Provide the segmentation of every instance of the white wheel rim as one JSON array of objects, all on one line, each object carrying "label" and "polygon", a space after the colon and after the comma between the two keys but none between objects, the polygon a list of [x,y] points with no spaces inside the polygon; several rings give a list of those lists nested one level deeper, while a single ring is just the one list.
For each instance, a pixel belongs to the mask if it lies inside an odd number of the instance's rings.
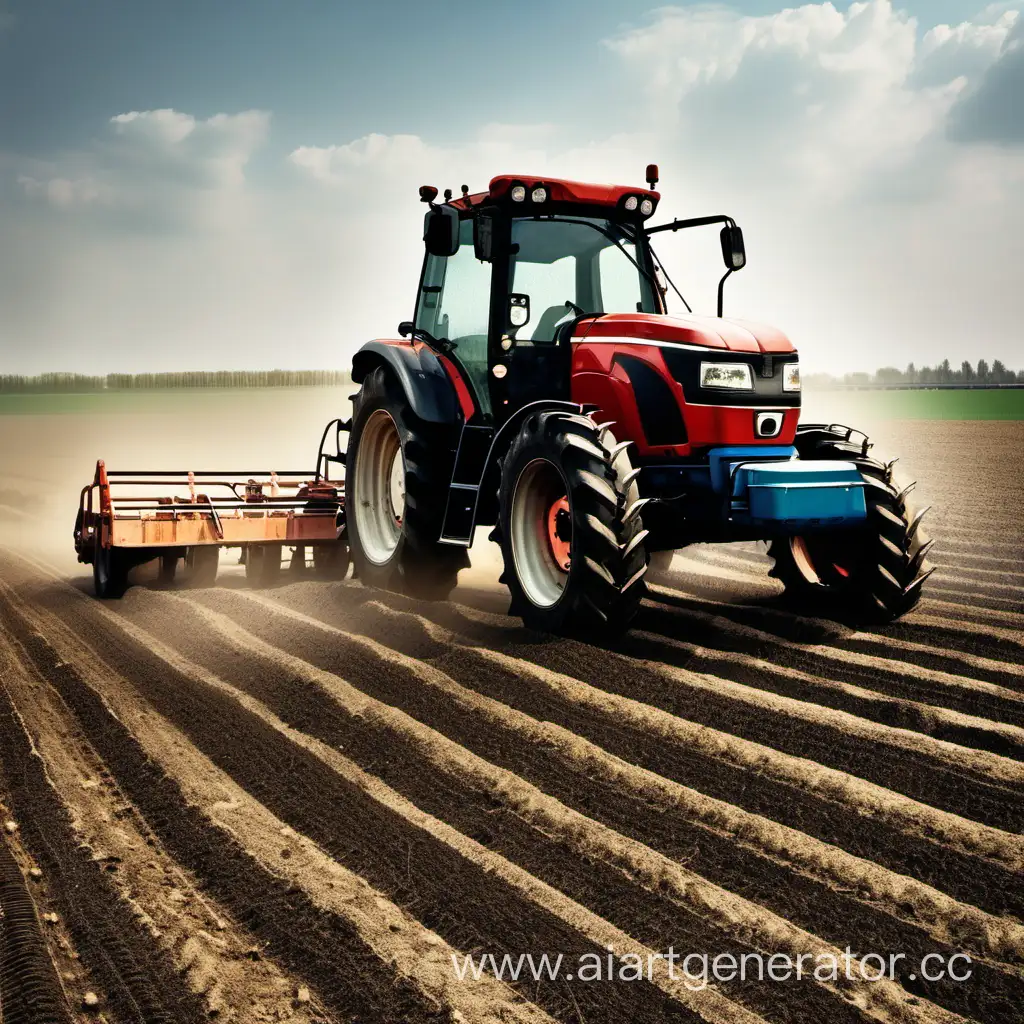
[{"label": "white wheel rim", "polygon": [[804,538],[798,536],[790,538],[790,547],[792,556],[797,569],[808,583],[821,584],[821,578],[815,568]]},{"label": "white wheel rim", "polygon": [[401,538],[405,506],[405,469],[399,433],[392,416],[385,410],[379,409],[372,413],[363,429],[359,442],[354,477],[356,503],[353,512],[359,541],[365,555],[374,564],[384,564],[392,557]]},{"label": "white wheel rim", "polygon": [[536,607],[547,608],[556,604],[563,595],[568,575],[557,563],[548,536],[548,513],[554,502],[566,494],[568,489],[560,471],[553,463],[543,459],[536,459],[525,466],[518,476],[513,493],[510,518],[510,540],[517,579],[525,595]]}]

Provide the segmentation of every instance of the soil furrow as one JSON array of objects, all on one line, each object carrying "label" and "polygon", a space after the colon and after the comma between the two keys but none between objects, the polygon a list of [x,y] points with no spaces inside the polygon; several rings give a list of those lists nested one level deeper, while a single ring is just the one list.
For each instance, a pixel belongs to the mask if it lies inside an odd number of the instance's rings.
[{"label": "soil furrow", "polygon": [[[264,951],[317,986],[324,1003],[345,1020],[360,1014],[385,1021],[443,1021],[448,1014],[380,959],[343,916],[324,912],[287,880],[275,875],[186,801],[178,782],[164,772],[94,690],[84,682],[75,666],[63,660],[5,604],[1,613],[33,659],[50,669],[49,676],[121,786],[146,818],[167,849],[202,881],[204,888],[228,907],[241,924],[258,936],[261,946],[252,954],[259,957]],[[224,737],[237,737],[242,748],[234,756],[246,761],[245,731],[222,721]],[[176,992],[178,987],[167,983],[165,991]],[[164,670],[157,679],[168,679]]]},{"label": "soil furrow", "polygon": [[[71,1017],[46,941],[43,935],[36,906],[21,870],[7,843],[6,837],[0,837],[0,1013],[5,1024],[69,1024]],[[5,714],[0,707],[0,722]],[[6,700],[5,693],[0,700]]]},{"label": "soil furrow", "polygon": [[[965,814],[982,823],[1016,832],[1024,828],[1024,808],[1019,798],[1019,762],[934,741],[934,752],[921,751],[922,737],[877,726],[873,730],[840,712],[823,713],[814,705],[802,704],[773,707],[762,697],[760,706],[753,702],[762,691],[737,692],[708,680],[679,675],[681,671],[570,640],[530,642],[528,638],[507,648],[517,656],[593,684],[609,692],[636,699],[680,717],[861,777],[952,813]],[[639,641],[626,639],[634,654]]]},{"label": "soil furrow", "polygon": [[[396,628],[393,615],[376,609],[374,600],[337,608],[321,588],[290,588],[276,596],[329,622],[340,620],[345,629],[363,633],[414,658],[433,659],[463,685],[544,721],[551,721],[630,761],[699,791],[787,825],[904,874],[915,876],[958,898],[997,913],[1024,912],[1024,898],[1012,881],[1024,853],[1017,838],[975,825],[834,772],[671,717],[635,702],[613,697],[568,677],[557,678],[527,663],[482,649],[452,646],[406,624]],[[373,687],[378,668],[358,639],[332,633],[329,643],[315,634],[325,628],[314,621],[308,631],[275,622],[272,608],[257,630],[264,639],[301,652],[308,661],[360,684]],[[203,599],[221,610],[238,610],[238,602],[253,600],[220,592]],[[454,608],[431,606],[447,620],[472,627]],[[340,586],[343,597],[366,597],[366,591]],[[1003,859],[1001,864],[975,856],[980,852]],[[389,603],[405,606],[408,602],[388,596]]]},{"label": "soil furrow", "polygon": [[[942,620],[950,632],[958,637],[961,649],[1003,660],[1024,664],[1024,644],[1021,639],[1024,620],[1012,612],[975,608],[927,596],[916,609],[894,623],[877,628],[880,634],[925,641],[934,636],[933,621]],[[663,580],[696,604],[739,604],[756,607],[763,606],[766,615],[793,615],[801,618],[806,609],[795,611],[786,607],[778,590],[735,572],[736,580],[723,580],[717,584],[711,577],[698,574],[679,574],[674,571]],[[652,582],[659,585],[662,581],[656,578]]]},{"label": "soil furrow", "polygon": [[[982,717],[996,723],[1024,723],[1024,668],[1019,666],[865,633],[846,631],[816,620],[776,614],[769,620],[763,609],[742,605],[708,605],[662,586],[651,590],[657,605],[646,607],[642,625],[670,639],[699,636],[703,646],[693,650],[705,653],[709,644],[713,649],[739,652],[792,668],[812,671],[821,678],[850,682],[868,689]],[[929,659],[961,671],[952,672],[921,663]],[[750,679],[762,679],[761,668]],[[680,620],[693,624],[680,629]]]},{"label": "soil furrow", "polygon": [[[178,975],[170,958],[140,926],[129,904],[123,900],[114,883],[79,843],[66,810],[46,777],[44,765],[4,689],[0,696],[0,758],[23,839],[52,885],[54,900],[88,971],[99,985],[110,1008],[119,1021],[158,1024],[207,1020],[207,1015],[199,999],[178,984]],[[3,627],[10,629],[9,608],[3,605]]]},{"label": "soil furrow", "polygon": [[687,634],[702,637],[700,645],[672,638],[678,614],[651,607],[641,622],[645,629],[635,631],[616,646],[620,652],[710,675],[847,712],[886,725],[922,732],[934,738],[1017,758],[1024,752],[1024,694],[993,684],[977,683],[931,669],[915,668],[874,656],[824,644],[805,644],[784,640],[728,618],[707,613],[685,613],[700,627],[687,630]]},{"label": "soil furrow", "polygon": [[[257,688],[258,698],[299,719],[298,728],[346,751],[346,755],[414,800],[417,805],[483,843],[656,949],[679,946],[717,952],[755,949],[743,937],[752,931],[759,947],[795,941],[801,950],[813,948],[814,938],[797,934],[789,938],[779,920],[760,921],[756,908],[707,886],[703,878],[680,868],[687,880],[677,884],[671,868],[645,849],[620,851],[622,837],[604,833],[514,776],[500,771],[418,722],[397,714],[391,706],[372,703],[337,676],[321,675],[306,661],[281,653],[222,617],[221,630],[234,639],[233,657],[220,658],[216,643],[203,645],[202,654],[234,674],[246,692]],[[412,689],[429,699],[430,686],[412,662],[402,667],[389,653],[382,652],[376,677],[391,696]],[[780,995],[757,992],[757,987],[722,985],[723,992],[773,1020],[780,1011]],[[826,1010],[831,997],[805,990],[803,1002],[830,1014],[846,1012],[846,1008]],[[190,636],[207,635],[217,613],[209,613],[189,625]],[[238,658],[255,650],[264,654],[263,671],[257,675]],[[155,605],[143,618],[147,626],[160,623],[160,607]],[[588,860],[589,872],[581,876],[577,868],[581,855]],[[345,701],[352,706],[347,715],[337,706]],[[731,928],[724,936],[718,931],[726,920]],[[324,702],[325,688],[334,699]]]},{"label": "soil furrow", "polygon": [[[893,662],[893,669],[898,673],[913,672],[907,665],[946,670],[949,684],[969,690],[980,690],[1016,702],[1024,685],[1024,665],[971,653],[965,648],[971,646],[961,633],[948,648],[891,635],[893,627],[887,627],[887,634],[849,629],[833,621],[804,616],[756,605],[694,600],[683,593],[658,586],[652,594],[659,602],[669,595],[673,606],[707,614],[764,631],[768,636],[792,641],[811,651],[824,650],[833,662],[841,662],[847,651],[864,650],[882,657],[873,666],[884,670],[886,660]],[[980,681],[993,686],[976,686]]]},{"label": "soil furrow", "polygon": [[[379,672],[362,681],[362,692],[351,692],[343,681],[273,647],[214,612],[189,620],[187,649],[236,685],[266,701],[289,722],[337,747],[427,810],[457,826],[588,904],[614,908],[601,912],[658,948],[685,938],[715,949],[714,939],[685,935],[684,916],[663,897],[650,894],[633,919],[623,919],[633,910],[622,879],[596,865],[591,872],[608,877],[580,879],[569,873],[552,874],[552,865],[537,853],[544,848],[508,810],[496,812],[493,794],[470,783],[471,770],[451,769],[443,758],[425,756],[415,728],[400,721],[389,705],[397,706],[474,752],[519,774],[556,797],[729,888],[835,943],[856,942],[859,948],[913,951],[912,959],[940,950],[947,954],[974,944],[962,927],[972,930],[985,955],[998,954],[999,931],[1013,926],[984,916],[967,926],[972,910],[952,903],[944,914],[934,911],[935,891],[921,897],[937,916],[935,927],[955,945],[922,937],[920,927],[907,928],[879,908],[888,898],[913,903],[912,884],[893,875],[888,895],[874,894],[875,905],[855,900],[849,890],[869,887],[872,867],[847,860],[834,881],[845,887],[842,893],[744,845],[735,832],[689,821],[677,811],[688,795],[679,787],[659,792],[657,779],[638,789],[637,770],[591,746],[586,756],[580,754],[581,741],[462,688],[442,673],[427,673],[419,663],[408,662],[405,675]],[[981,964],[974,986],[925,986],[902,979],[910,990],[959,1012],[984,1004],[988,1018],[1011,1020],[1011,1009],[1024,995],[1024,981]],[[167,604],[149,601],[149,608],[132,608],[132,618],[148,628],[158,627]],[[1015,959],[1024,953],[1024,929],[1018,929],[1006,950]],[[843,857],[834,847],[815,850],[817,865]],[[791,833],[777,839],[777,849],[789,851],[804,838]],[[367,706],[362,693],[369,693],[385,703]],[[299,638],[291,646],[304,649],[309,645]],[[310,693],[311,681],[323,694]],[[605,775],[603,786],[591,778]],[[654,814],[650,803],[661,798]],[[439,781],[437,769],[449,777]]]},{"label": "soil furrow", "polygon": [[[397,810],[373,799],[365,780],[357,783],[334,772],[309,750],[293,742],[230,697],[170,667],[142,643],[116,633],[86,598],[51,586],[38,595],[39,602],[56,613],[87,643],[103,641],[104,659],[116,672],[130,671],[134,686],[151,705],[264,805],[460,949],[515,953],[534,950],[563,952],[572,961],[583,953],[603,955],[605,949],[512,885],[502,875],[441,842]],[[574,987],[571,996],[564,982],[522,986],[525,995],[560,1019],[575,1020],[577,1002],[586,1020],[617,1022],[637,1012],[646,1020],[695,1019],[695,1015],[651,983],[609,982],[598,987]],[[729,1002],[729,1014],[742,1012],[737,1004]]]},{"label": "soil furrow", "polygon": [[229,1016],[241,1023],[260,1024],[285,1017],[297,1021],[330,1016],[316,996],[296,1007],[293,996],[302,984],[284,975],[270,957],[251,958],[249,953],[260,945],[255,936],[234,922],[226,909],[198,888],[188,873],[169,856],[138,810],[114,784],[106,766],[82,737],[78,723],[56,692],[41,676],[25,674],[30,662],[23,660],[13,672],[18,685],[10,692],[20,718],[31,735],[49,781],[69,813],[80,845],[90,849],[98,870],[105,870],[141,927],[171,956],[183,984],[200,997],[208,1016]]}]

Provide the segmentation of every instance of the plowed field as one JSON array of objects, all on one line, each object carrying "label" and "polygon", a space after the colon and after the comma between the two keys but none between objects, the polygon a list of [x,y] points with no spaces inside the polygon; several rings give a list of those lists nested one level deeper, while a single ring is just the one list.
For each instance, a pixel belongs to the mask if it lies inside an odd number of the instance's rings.
[{"label": "plowed field", "polygon": [[[71,463],[50,444],[24,454],[0,494],[0,1021],[195,1021],[608,1022],[1021,1022],[1024,1008],[1024,423],[899,423],[882,426],[882,440],[919,479],[938,566],[919,608],[898,624],[872,631],[785,611],[759,545],[691,548],[653,586],[632,633],[607,647],[530,633],[509,617],[486,544],[449,603],[433,604],[310,577],[264,591],[248,589],[230,554],[213,589],[161,588],[144,571],[121,602],[96,602],[86,570],[67,559],[75,489],[91,474],[88,456]],[[701,986],[649,953],[837,956],[849,948],[854,956],[899,954],[891,980],[739,977]],[[452,962],[468,954],[564,956],[560,977],[458,978]],[[654,966],[641,979],[568,980],[584,953],[605,961],[610,946],[621,964],[633,953]],[[969,979],[928,979],[919,966],[932,953],[933,974],[957,952],[969,955]],[[74,424],[17,417],[25,437],[54,439]],[[12,453],[20,442],[11,416],[0,438]]]}]

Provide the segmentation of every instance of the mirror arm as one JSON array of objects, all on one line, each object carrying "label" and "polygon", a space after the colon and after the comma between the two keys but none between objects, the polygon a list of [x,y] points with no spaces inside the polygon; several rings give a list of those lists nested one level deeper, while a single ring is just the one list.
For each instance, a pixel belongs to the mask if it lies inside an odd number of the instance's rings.
[{"label": "mirror arm", "polygon": [[670,230],[674,232],[680,230],[717,224],[725,224],[731,227],[735,227],[735,221],[728,215],[713,215],[703,217],[687,219],[676,219],[666,224],[644,229],[644,233],[648,235]]},{"label": "mirror arm", "polygon": [[720,280],[718,287],[718,295],[717,316],[721,319],[723,315],[724,293],[724,287],[727,280],[734,272],[733,268],[729,268]]}]

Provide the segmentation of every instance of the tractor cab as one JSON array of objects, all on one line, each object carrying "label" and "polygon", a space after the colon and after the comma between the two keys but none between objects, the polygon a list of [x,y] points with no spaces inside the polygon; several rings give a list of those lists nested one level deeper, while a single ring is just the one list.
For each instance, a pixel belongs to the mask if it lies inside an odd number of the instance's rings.
[{"label": "tractor cab", "polygon": [[572,344],[581,325],[607,314],[665,314],[664,280],[649,247],[647,222],[658,206],[657,168],[648,167],[648,189],[507,176],[493,178],[487,192],[471,195],[464,186],[462,198],[435,205],[436,189],[423,187],[420,197],[430,205],[425,221],[426,252],[413,322],[402,327],[451,360],[472,396],[475,418],[499,424],[525,405],[538,399],[571,398]]}]

